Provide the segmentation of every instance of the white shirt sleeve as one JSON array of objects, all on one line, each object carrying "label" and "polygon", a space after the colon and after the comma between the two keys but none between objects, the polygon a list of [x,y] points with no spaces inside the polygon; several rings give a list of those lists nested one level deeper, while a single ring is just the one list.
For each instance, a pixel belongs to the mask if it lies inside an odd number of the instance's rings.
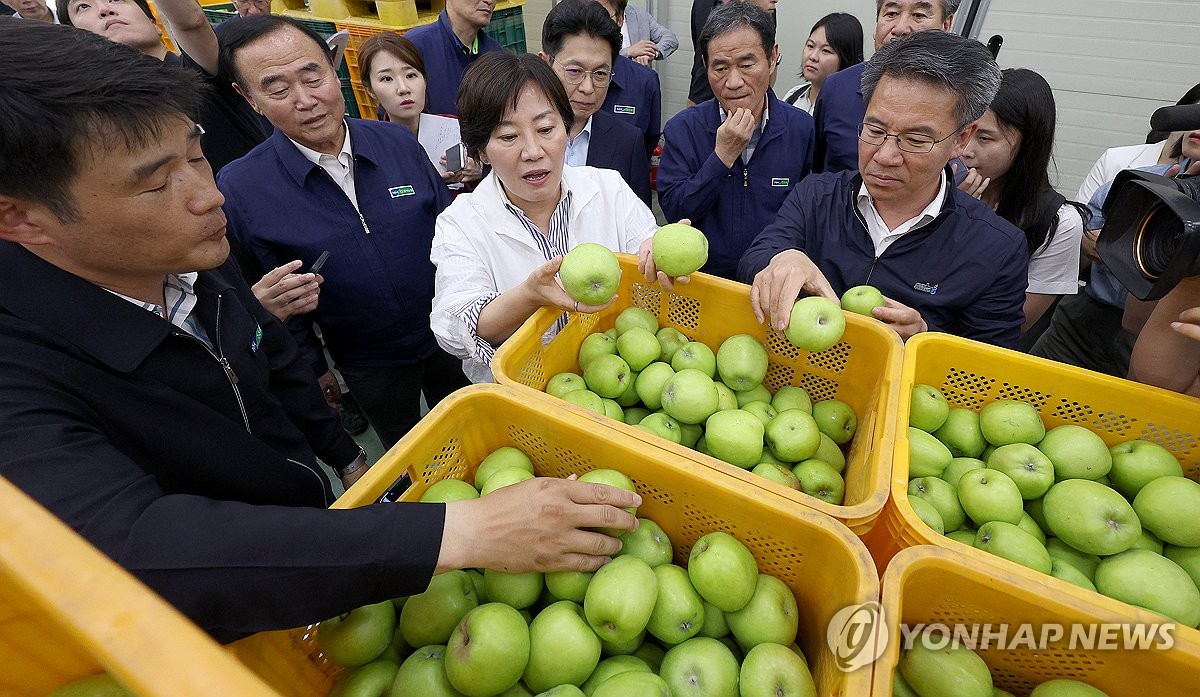
[{"label": "white shirt sleeve", "polygon": [[1079,211],[1069,204],[1064,204],[1058,211],[1058,221],[1051,242],[1034,252],[1029,265],[1027,292],[1051,295],[1070,295],[1078,292],[1078,284],[1080,247],[1083,231],[1083,221]]},{"label": "white shirt sleeve", "polygon": [[615,198],[616,206],[616,211],[625,211],[624,220],[624,228],[621,232],[622,247],[618,251],[637,254],[643,241],[653,236],[657,229],[657,222],[653,213],[622,179],[615,177],[620,189]]},{"label": "white shirt sleeve", "polygon": [[449,353],[465,361],[474,361],[487,365],[490,361],[495,350],[476,334],[479,315],[485,305],[500,294],[493,277],[480,253],[471,244],[470,237],[456,218],[453,205],[437,217],[430,261],[436,266],[435,289],[430,317],[431,328],[439,345]]}]

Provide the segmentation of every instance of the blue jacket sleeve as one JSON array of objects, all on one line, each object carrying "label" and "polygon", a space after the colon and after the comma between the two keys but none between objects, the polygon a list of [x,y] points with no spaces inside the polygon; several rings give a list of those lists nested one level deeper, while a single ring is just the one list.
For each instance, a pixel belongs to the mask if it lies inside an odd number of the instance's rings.
[{"label": "blue jacket sleeve", "polygon": [[778,253],[790,249],[806,250],[807,224],[804,208],[804,192],[807,188],[802,184],[793,189],[784,201],[774,221],[758,235],[744,254],[738,265],[737,279],[745,283],[752,283],[755,275],[765,268]]},{"label": "blue jacket sleeve", "polygon": [[998,272],[995,280],[986,293],[977,300],[960,316],[957,334],[974,340],[1016,350],[1020,349],[1021,327],[1024,322],[1024,307],[1028,277],[1028,255],[1022,239],[1019,245],[1015,245],[1008,255],[996,259]]},{"label": "blue jacket sleeve", "polygon": [[715,144],[701,143],[696,133],[688,128],[689,124],[677,117],[667,124],[663,151],[660,161],[657,180],[660,204],[666,217],[671,221],[689,217],[694,222],[708,213],[716,203],[718,191],[723,181],[731,171],[715,154]]}]

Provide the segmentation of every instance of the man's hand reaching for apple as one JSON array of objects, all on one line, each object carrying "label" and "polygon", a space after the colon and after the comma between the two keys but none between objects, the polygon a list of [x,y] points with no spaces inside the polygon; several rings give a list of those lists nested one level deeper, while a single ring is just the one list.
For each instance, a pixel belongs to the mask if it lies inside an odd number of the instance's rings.
[{"label": "man's hand reaching for apple", "polygon": [[802,292],[827,298],[835,302],[840,302],[821,270],[800,250],[786,250],[775,255],[767,266],[755,276],[751,289],[751,305],[756,318],[761,323],[767,321],[779,332],[787,328],[792,307]]},{"label": "man's hand reaching for apple", "polygon": [[872,310],[872,315],[886,324],[896,331],[905,342],[914,335],[928,330],[928,325],[917,310],[885,297],[885,306],[877,307]]},{"label": "man's hand reaching for apple", "polygon": [[636,529],[636,517],[621,509],[640,505],[641,499],[637,494],[605,485],[555,478],[536,478],[497,490],[479,499],[447,503],[441,550],[436,573],[454,569],[485,568],[511,573],[570,570],[593,571],[611,559],[621,548],[620,540],[593,530],[599,528]]}]

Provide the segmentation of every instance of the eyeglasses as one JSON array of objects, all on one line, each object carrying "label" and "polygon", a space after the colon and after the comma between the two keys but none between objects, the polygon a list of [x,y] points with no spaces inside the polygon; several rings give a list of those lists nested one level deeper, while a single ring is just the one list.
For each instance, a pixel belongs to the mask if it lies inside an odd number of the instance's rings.
[{"label": "eyeglasses", "polygon": [[882,146],[889,137],[896,140],[898,148],[905,152],[920,154],[930,153],[936,145],[958,134],[962,128],[957,129],[948,136],[936,140],[928,136],[912,133],[893,134],[875,125],[861,122],[858,127],[858,135],[860,140],[871,145]]},{"label": "eyeglasses", "polygon": [[609,84],[611,80],[612,74],[610,70],[604,68],[589,71],[573,66],[568,66],[558,62],[554,57],[551,57],[551,62],[557,64],[562,71],[565,81],[573,85],[578,85],[582,83],[585,77],[590,76],[593,85],[597,87],[603,87]]}]

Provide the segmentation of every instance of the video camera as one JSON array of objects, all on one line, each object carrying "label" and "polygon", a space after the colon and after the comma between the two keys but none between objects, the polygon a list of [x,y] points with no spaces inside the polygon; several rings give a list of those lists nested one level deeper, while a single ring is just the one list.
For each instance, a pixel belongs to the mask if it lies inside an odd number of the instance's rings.
[{"label": "video camera", "polygon": [[[1097,250],[1102,260],[1131,294],[1142,300],[1156,300],[1162,298],[1183,279],[1200,273],[1200,176],[1171,178],[1126,169],[1118,174],[1104,205],[1105,226],[1097,244]],[[1152,129],[1168,131],[1185,131],[1200,130],[1200,104],[1160,108],[1151,119]]]}]

